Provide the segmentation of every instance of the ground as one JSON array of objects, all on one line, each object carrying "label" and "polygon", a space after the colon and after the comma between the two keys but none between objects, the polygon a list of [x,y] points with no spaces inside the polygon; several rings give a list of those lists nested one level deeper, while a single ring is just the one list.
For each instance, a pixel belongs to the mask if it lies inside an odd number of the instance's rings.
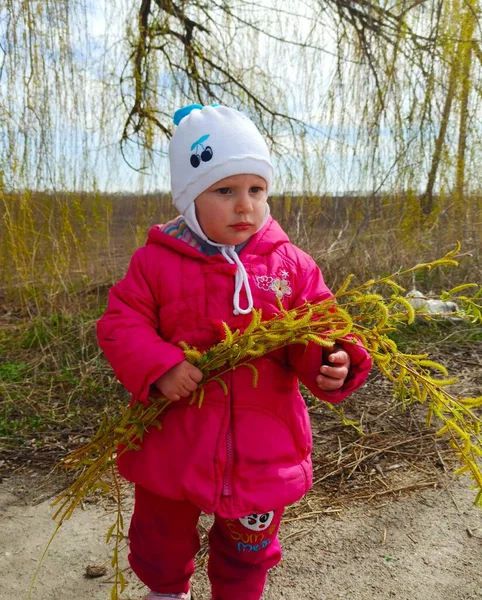
[{"label": "ground", "polygon": [[[419,490],[380,502],[358,502],[342,510],[286,522],[281,529],[285,559],[270,574],[264,598],[268,600],[313,598],[319,600],[366,600],[395,598],[399,600],[482,600],[482,522],[480,510],[473,507],[474,493],[467,480],[447,477],[433,489]],[[112,520],[112,511],[100,502],[87,505],[62,526],[40,569],[32,596],[36,600],[105,600],[110,597],[109,547],[105,543],[105,533]],[[53,512],[48,499],[37,503],[26,502],[17,496],[8,481],[0,489],[0,507],[3,525],[0,532],[0,574],[2,599],[26,598],[31,578],[54,527],[51,517]],[[201,560],[194,583],[198,599],[209,600],[208,587]],[[127,574],[129,582],[125,599],[140,600],[144,590],[131,575]],[[106,561],[108,567],[106,576],[99,578],[85,578],[86,566],[100,565]]]}]

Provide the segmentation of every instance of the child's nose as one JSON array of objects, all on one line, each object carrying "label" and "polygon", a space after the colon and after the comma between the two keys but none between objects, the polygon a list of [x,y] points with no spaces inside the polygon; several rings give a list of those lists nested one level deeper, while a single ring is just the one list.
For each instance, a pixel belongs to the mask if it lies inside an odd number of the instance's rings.
[{"label": "child's nose", "polygon": [[243,213],[249,213],[253,211],[253,207],[252,200],[250,196],[249,191],[241,191],[238,195],[236,206],[238,212]]}]

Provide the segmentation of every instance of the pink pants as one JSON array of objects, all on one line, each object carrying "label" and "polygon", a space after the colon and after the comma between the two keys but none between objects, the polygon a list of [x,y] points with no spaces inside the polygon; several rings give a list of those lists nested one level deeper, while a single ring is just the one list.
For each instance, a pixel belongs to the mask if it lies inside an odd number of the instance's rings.
[{"label": "pink pants", "polygon": [[[200,547],[199,538],[196,526],[201,512],[197,507],[186,501],[176,501],[155,495],[137,484],[135,490],[135,506],[129,532],[130,551],[129,562],[139,579],[153,591],[160,593],[186,593],[189,588],[189,581],[194,571],[194,558]],[[281,550],[277,536],[283,509],[262,514],[250,515],[242,519],[226,519],[215,515],[215,521],[209,533],[210,551],[208,573],[211,584],[213,600],[259,600],[262,595],[268,570],[281,560]]]}]

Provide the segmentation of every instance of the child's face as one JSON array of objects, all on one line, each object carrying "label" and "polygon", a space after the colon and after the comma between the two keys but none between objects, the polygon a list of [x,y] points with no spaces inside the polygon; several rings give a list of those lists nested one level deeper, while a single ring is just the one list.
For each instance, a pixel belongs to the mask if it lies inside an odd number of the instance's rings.
[{"label": "child's face", "polygon": [[217,182],[197,197],[195,201],[196,215],[201,228],[208,238],[215,242],[226,245],[237,245],[242,243],[254,234],[262,224],[265,214],[267,198],[267,186],[265,181],[262,177],[252,174],[241,174],[228,177]]}]

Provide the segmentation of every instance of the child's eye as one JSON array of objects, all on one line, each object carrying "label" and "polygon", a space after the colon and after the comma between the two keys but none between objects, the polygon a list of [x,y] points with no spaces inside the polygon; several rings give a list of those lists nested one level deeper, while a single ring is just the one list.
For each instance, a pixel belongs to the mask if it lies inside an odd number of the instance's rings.
[{"label": "child's eye", "polygon": [[220,188],[216,190],[219,193],[223,195],[227,195],[230,191],[230,188],[226,187],[224,188]]},{"label": "child's eye", "polygon": [[250,191],[251,193],[256,194],[260,193],[262,190],[262,188],[258,186],[255,186],[250,189]]}]

